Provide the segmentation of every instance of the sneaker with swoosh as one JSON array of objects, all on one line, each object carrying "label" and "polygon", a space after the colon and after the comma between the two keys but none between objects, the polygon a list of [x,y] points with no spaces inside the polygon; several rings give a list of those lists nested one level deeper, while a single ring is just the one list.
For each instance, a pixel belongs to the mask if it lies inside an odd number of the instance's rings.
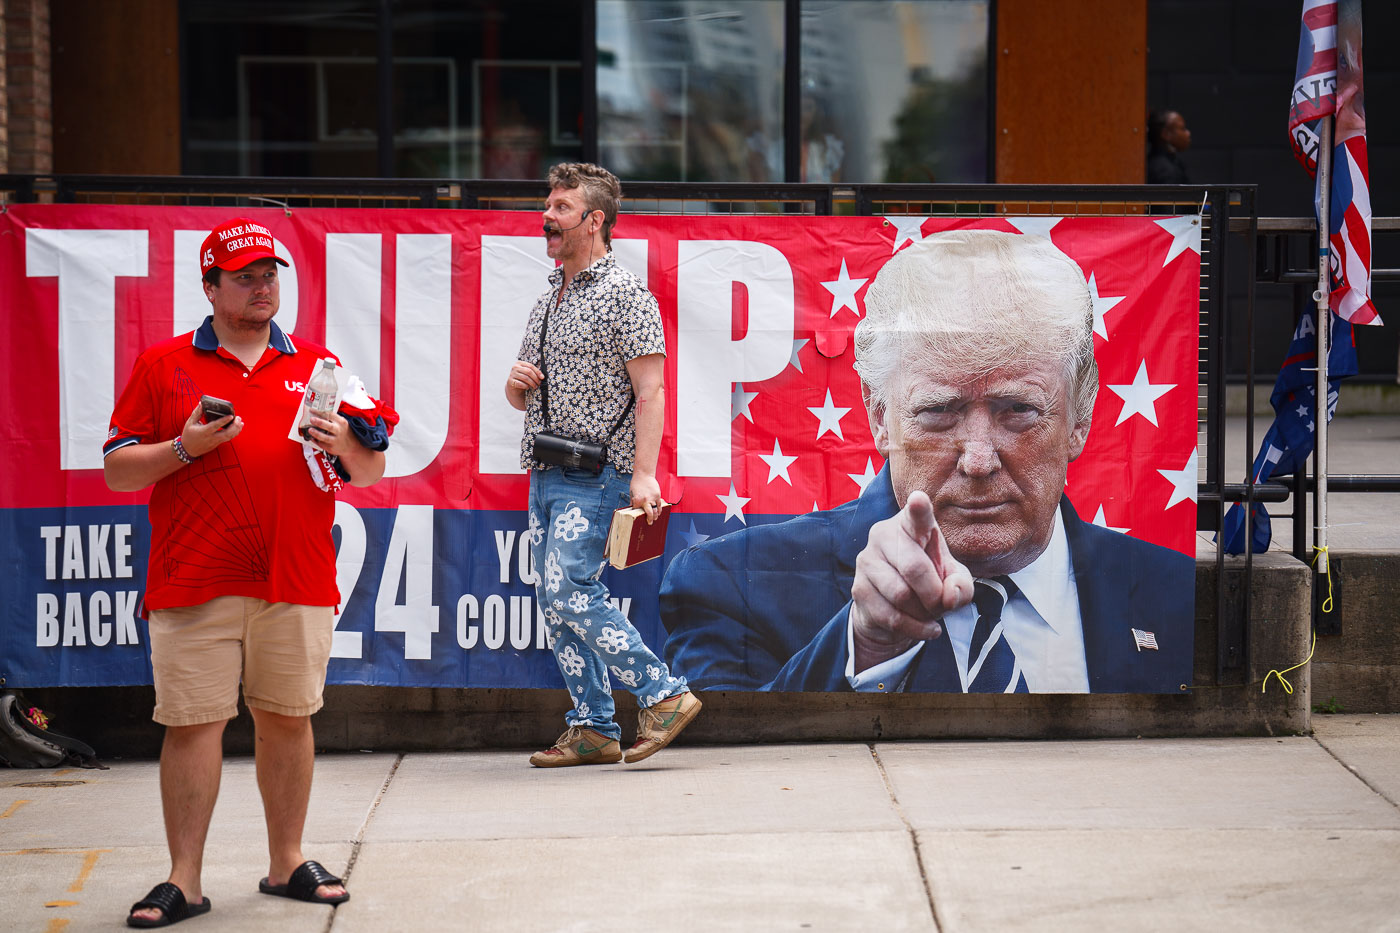
[{"label": "sneaker with swoosh", "polygon": [[624,754],[624,762],[631,763],[644,760],[667,746],[699,713],[702,703],[692,692],[685,692],[658,702],[651,707],[640,709],[637,742]]},{"label": "sneaker with swoosh", "polygon": [[623,759],[619,741],[589,728],[574,726],[565,731],[552,747],[532,754],[529,760],[532,765],[538,767],[559,767],[615,763]]}]

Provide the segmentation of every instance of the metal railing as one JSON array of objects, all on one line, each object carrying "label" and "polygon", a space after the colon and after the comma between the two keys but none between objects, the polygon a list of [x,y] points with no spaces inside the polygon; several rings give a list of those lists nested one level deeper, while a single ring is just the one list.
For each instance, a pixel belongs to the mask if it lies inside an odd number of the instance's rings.
[{"label": "metal railing", "polygon": [[[1259,218],[1254,232],[1258,242],[1254,278],[1260,283],[1291,286],[1295,308],[1311,302],[1317,279],[1318,232],[1315,217],[1299,218]],[[1314,453],[1310,470],[1300,470],[1285,482],[1270,482],[1253,486],[1253,500],[1266,503],[1289,503],[1288,513],[1269,513],[1277,517],[1288,516],[1292,523],[1292,554],[1299,560],[1308,561],[1313,549],[1309,541],[1308,496],[1317,494],[1317,461]],[[1326,476],[1328,493],[1400,493],[1400,474],[1340,474],[1329,471]],[[1314,623],[1318,634],[1340,634],[1340,612],[1336,607],[1324,612],[1320,600],[1314,599]],[[1372,218],[1373,241],[1400,233],[1400,217]],[[1400,282],[1400,268],[1372,268],[1372,283]],[[1252,379],[1247,406],[1251,457],[1255,454],[1252,433],[1254,405]],[[1301,254],[1312,261],[1299,263],[1295,258]]]}]

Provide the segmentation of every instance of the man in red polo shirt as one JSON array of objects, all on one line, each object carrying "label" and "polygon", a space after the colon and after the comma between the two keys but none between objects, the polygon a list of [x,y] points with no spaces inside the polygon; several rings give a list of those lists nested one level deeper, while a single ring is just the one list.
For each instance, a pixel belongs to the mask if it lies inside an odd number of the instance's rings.
[{"label": "man in red polo shirt", "polygon": [[[384,454],[361,444],[345,417],[313,418],[308,448],[288,438],[306,384],[328,350],[285,334],[273,321],[279,307],[278,264],[270,230],[242,217],[217,226],[201,246],[201,268],[212,313],[196,331],[154,345],[140,355],[114,412],[103,457],[106,483],[117,492],[153,488],[149,508],[152,538],[146,595],[156,699],[154,719],[167,727],[161,757],[161,795],[172,866],[168,879],[131,908],[129,926],[162,926],[211,909],[200,888],[203,849],[220,781],[223,729],[235,713],[240,680],[255,726],[257,775],[268,831],[270,866],[260,891],[330,905],[349,899],[340,879],[301,853],[301,838],[310,794],[314,751],[310,715],[320,709],[338,597],[332,536],[334,492],[314,478],[324,456],[355,486],[372,485],[384,474]],[[235,414],[205,418],[201,398],[206,395],[231,402]]]}]

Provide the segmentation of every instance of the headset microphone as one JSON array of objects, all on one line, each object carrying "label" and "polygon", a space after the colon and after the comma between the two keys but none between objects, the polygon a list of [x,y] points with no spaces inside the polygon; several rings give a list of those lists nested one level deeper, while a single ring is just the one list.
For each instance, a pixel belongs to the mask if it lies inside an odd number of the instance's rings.
[{"label": "headset microphone", "polygon": [[546,224],[542,227],[545,233],[560,232],[560,233],[570,231],[580,226],[590,218],[593,212],[589,211],[584,214],[580,221],[569,227],[564,227],[560,226],[556,223],[552,230],[550,225]]}]

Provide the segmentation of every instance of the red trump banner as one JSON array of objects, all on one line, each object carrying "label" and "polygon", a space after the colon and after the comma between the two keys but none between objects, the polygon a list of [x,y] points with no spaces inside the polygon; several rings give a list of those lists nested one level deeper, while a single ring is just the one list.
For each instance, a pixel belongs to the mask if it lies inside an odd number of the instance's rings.
[{"label": "red trump banner", "polygon": [[[693,686],[740,689],[875,689],[843,652],[860,618],[857,560],[917,489],[928,495],[955,554],[999,533],[1028,561],[1008,564],[1007,631],[1027,644],[1019,690],[1165,692],[1190,679],[1197,444],[1199,218],[864,218],[623,215],[613,235],[615,257],[657,296],[666,337],[666,426],[659,472],[672,513],[664,558],[610,576],[615,603]],[[238,210],[271,231],[282,268],[281,329],[330,348],[369,390],[401,413],[380,485],[338,493],[334,534],[340,597],[329,682],[397,685],[557,686],[528,545],[521,414],[507,404],[502,386],[552,266],[534,213],[437,210]],[[143,599],[147,569],[147,492],[111,493],[102,478],[102,451],[115,401],[145,346],[196,329],[209,312],[197,265],[200,242],[235,211],[212,208],[16,205],[0,217],[0,288],[4,288],[5,421],[0,452],[0,525],[4,530],[0,675],[13,686],[149,683]],[[947,634],[881,670],[880,689],[968,690],[978,666],[951,618]],[[1078,316],[1085,354],[1047,324],[1052,304]]]}]

